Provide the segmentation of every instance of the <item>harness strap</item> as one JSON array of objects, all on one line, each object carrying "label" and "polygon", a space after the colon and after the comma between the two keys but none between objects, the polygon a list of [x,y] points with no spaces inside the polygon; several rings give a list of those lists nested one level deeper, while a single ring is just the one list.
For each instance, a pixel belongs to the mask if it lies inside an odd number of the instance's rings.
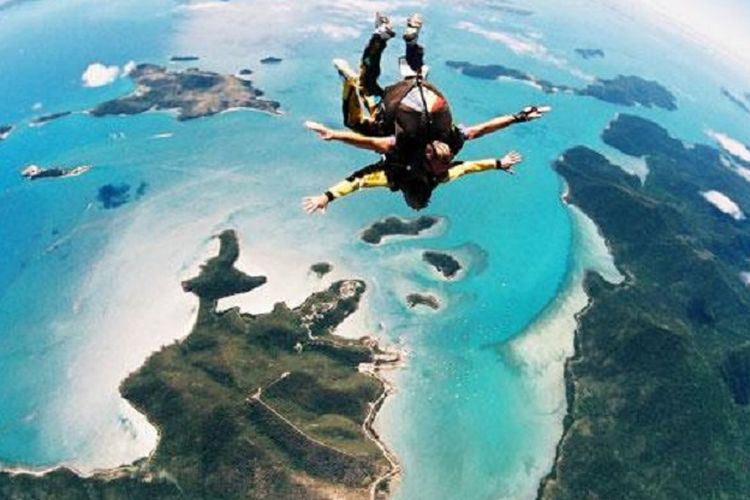
[{"label": "harness strap", "polygon": [[432,119],[431,114],[428,108],[427,102],[424,94],[423,79],[421,69],[417,75],[416,80],[416,85],[419,91],[423,106],[423,113],[424,113],[427,130],[427,138],[432,137]]}]

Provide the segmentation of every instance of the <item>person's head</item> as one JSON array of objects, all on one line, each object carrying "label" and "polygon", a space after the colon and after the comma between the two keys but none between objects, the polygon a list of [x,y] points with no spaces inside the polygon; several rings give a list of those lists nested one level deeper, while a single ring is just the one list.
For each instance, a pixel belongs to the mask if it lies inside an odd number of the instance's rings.
[{"label": "person's head", "polygon": [[445,171],[449,168],[454,156],[454,155],[450,147],[446,143],[436,140],[435,140],[428,143],[425,147],[425,158],[430,168],[433,172],[440,172]]},{"label": "person's head", "polygon": [[420,210],[427,207],[430,201],[431,195],[433,190],[433,186],[427,178],[423,178],[420,176],[416,176],[405,180],[402,183],[401,188],[405,201],[409,207],[415,210]]},{"label": "person's head", "polygon": [[425,157],[430,161],[435,161],[445,163],[451,162],[453,158],[453,154],[449,145],[444,142],[438,140],[434,140],[425,145]]}]

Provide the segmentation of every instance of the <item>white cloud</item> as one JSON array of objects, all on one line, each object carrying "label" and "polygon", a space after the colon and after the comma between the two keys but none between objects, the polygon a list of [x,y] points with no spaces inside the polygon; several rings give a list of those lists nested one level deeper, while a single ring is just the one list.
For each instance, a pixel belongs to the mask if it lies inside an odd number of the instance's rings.
[{"label": "white cloud", "polygon": [[750,169],[742,167],[735,167],[735,172],[748,182],[750,182]]},{"label": "white cloud", "polygon": [[253,58],[259,58],[271,53],[281,56],[289,53],[289,47],[313,36],[320,36],[336,41],[350,40],[358,37],[367,30],[371,30],[373,14],[379,10],[392,14],[391,20],[396,26],[401,26],[406,15],[414,11],[423,10],[427,4],[426,0],[312,0],[305,2],[294,0],[254,0],[250,2],[226,2],[204,1],[177,8],[180,20],[176,25],[171,49],[172,53],[200,53],[202,57],[216,62],[231,70]]},{"label": "white cloud", "polygon": [[514,35],[501,31],[494,31],[485,29],[473,23],[466,21],[457,23],[456,27],[481,36],[489,40],[501,43],[516,54],[530,56],[541,59],[554,60],[561,61],[550,54],[547,48],[534,40],[521,38],[520,36]]},{"label": "white cloud", "polygon": [[115,65],[111,66],[106,66],[100,63],[94,63],[89,65],[82,75],[81,79],[85,87],[99,87],[109,85],[115,81],[119,75],[120,71],[119,67]]},{"label": "white cloud", "polygon": [[136,66],[137,66],[135,62],[131,60],[123,66],[121,75],[122,77],[126,77],[128,76],[135,70]]},{"label": "white cloud", "polygon": [[[709,129],[706,134],[717,142],[723,150],[735,158],[742,160],[746,162],[750,163],[750,150],[743,143],[724,134],[710,130]],[[750,182],[750,169],[737,165],[723,157],[721,159],[723,165],[731,169],[745,180]]]},{"label": "white cloud", "polygon": [[711,130],[707,130],[707,135],[713,139],[728,153],[735,157],[747,162],[750,162],[750,150],[741,142],[728,136],[728,135]]},{"label": "white cloud", "polygon": [[741,272],[740,274],[740,278],[742,281],[746,286],[750,286],[750,272]]},{"label": "white cloud", "polygon": [[319,31],[328,37],[337,40],[341,40],[357,38],[361,31],[351,26],[342,26],[330,24],[324,24],[318,27]]},{"label": "white cloud", "polygon": [[745,219],[745,215],[740,208],[734,201],[724,194],[717,191],[711,190],[706,192],[701,192],[701,194],[707,201],[713,205],[720,211],[739,221]]},{"label": "white cloud", "polygon": [[710,54],[722,60],[736,70],[743,72],[745,77],[750,77],[750,60],[746,49],[750,44],[747,27],[747,17],[750,10],[746,1],[740,0],[718,2],[710,0],[682,0],[678,2],[674,0],[599,0],[631,15],[639,17],[638,21],[648,22],[682,36]]},{"label": "white cloud", "polygon": [[532,57],[568,71],[573,75],[577,77],[590,82],[595,80],[595,78],[571,66],[565,58],[557,56],[550,52],[548,48],[536,40],[534,36],[527,36],[512,34],[502,31],[485,29],[471,22],[463,21],[456,24],[457,28],[479,35],[491,41],[497,42],[505,46],[517,55]]},{"label": "white cloud", "polygon": [[225,7],[229,4],[227,2],[219,1],[208,1],[206,2],[201,2],[191,3],[180,6],[180,8],[187,10],[199,11],[202,10],[220,8]]}]

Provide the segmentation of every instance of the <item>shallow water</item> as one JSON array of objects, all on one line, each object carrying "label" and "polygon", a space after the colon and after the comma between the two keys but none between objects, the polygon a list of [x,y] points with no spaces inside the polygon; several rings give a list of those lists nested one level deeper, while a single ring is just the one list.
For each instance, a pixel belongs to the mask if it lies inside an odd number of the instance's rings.
[{"label": "shallow water", "polygon": [[[495,157],[515,148],[527,158],[515,177],[489,172],[439,189],[427,213],[447,219],[443,232],[423,239],[390,241],[374,248],[360,241],[357,233],[372,221],[387,215],[412,216],[398,196],[385,191],[360,194],[334,204],[325,217],[305,217],[298,207],[301,196],[318,192],[372,159],[372,155],[321,142],[301,128],[305,118],[339,123],[338,82],[329,59],[341,55],[354,62],[367,35],[371,6],[323,1],[297,10],[287,3],[230,4],[189,9],[166,2],[157,3],[153,15],[142,15],[135,2],[118,2],[100,13],[82,1],[53,8],[43,1],[6,11],[0,22],[0,72],[14,71],[17,79],[0,81],[0,91],[12,97],[0,103],[0,120],[22,124],[0,147],[0,254],[6,256],[0,274],[0,461],[35,466],[64,462],[86,469],[125,463],[147,453],[155,443],[155,431],[117,396],[117,384],[155,348],[188,334],[196,302],[178,287],[216,247],[209,237],[227,226],[237,229],[242,246],[239,268],[269,277],[268,286],[221,302],[255,312],[267,310],[279,299],[295,303],[337,277],[362,277],[368,282],[367,307],[345,325],[346,334],[373,334],[410,352],[405,369],[391,373],[399,390],[386,404],[376,424],[404,465],[399,498],[528,498],[548,468],[561,427],[561,365],[570,348],[574,312],[585,305],[579,282],[581,270],[607,261],[605,248],[582,237],[592,233],[560,202],[561,181],[549,166],[566,148],[578,144],[600,147],[599,134],[616,112],[639,113],[663,122],[677,137],[703,141],[706,127],[750,142],[732,107],[721,99],[716,80],[661,52],[671,44],[659,35],[645,37],[609,12],[581,2],[573,12],[560,13],[532,4],[535,15],[519,18],[479,8],[469,11],[431,4],[423,8],[429,23],[424,35],[432,77],[444,89],[460,122],[472,123],[534,103],[548,103],[555,109],[549,117],[467,145],[463,158]],[[79,76],[91,61],[122,65],[130,60],[165,63],[171,54],[201,55],[200,67],[232,72],[250,66],[256,84],[284,106],[282,117],[242,111],[180,124],[166,113],[97,119],[77,114],[35,129],[24,126],[35,102],[42,102],[44,112],[85,108],[131,88],[125,79],[100,89],[82,89]],[[450,58],[518,67],[554,81],[583,85],[587,74],[610,77],[621,71],[659,80],[678,93],[680,112],[627,108],[563,94],[547,96],[524,84],[470,79],[443,65]],[[469,273],[453,283],[440,279],[419,260],[424,249],[455,249],[471,263]],[[92,163],[93,171],[79,178],[29,184],[18,178],[18,169],[31,162],[62,164]],[[487,30],[540,35],[534,39],[548,51],[525,56],[456,25],[463,20]],[[102,184],[147,182],[146,195],[118,209],[104,210],[95,198]],[[444,304],[438,313],[407,309],[404,297],[414,291],[434,293]],[[605,48],[605,60],[581,61],[571,51],[581,45]],[[308,273],[309,264],[329,260],[335,272],[321,281]],[[617,38],[603,39],[590,29],[607,21],[618,27]],[[412,2],[394,2],[388,10],[402,16],[415,8]],[[56,56],[32,43],[42,37],[54,42]],[[262,66],[257,61],[270,54],[285,59],[280,65]],[[301,27],[282,40],[273,34],[289,24]],[[652,62],[637,58],[643,47],[655,46]],[[677,77],[668,62],[696,77]],[[384,81],[394,78],[395,63],[385,67]],[[385,57],[394,59],[401,49],[395,42]],[[712,112],[709,104],[727,111],[726,117]]]}]

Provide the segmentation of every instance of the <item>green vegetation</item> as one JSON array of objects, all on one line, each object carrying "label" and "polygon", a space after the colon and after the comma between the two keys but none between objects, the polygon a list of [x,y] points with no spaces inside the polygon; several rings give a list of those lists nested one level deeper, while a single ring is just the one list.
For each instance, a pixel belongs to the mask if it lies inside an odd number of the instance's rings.
[{"label": "green vegetation", "polygon": [[675,96],[659,83],[634,76],[619,75],[613,79],[599,79],[584,88],[579,89],[565,85],[556,84],[547,80],[537,78],[523,71],[495,64],[485,65],[478,65],[463,61],[446,61],[448,66],[458,70],[467,76],[482,79],[495,80],[499,78],[507,78],[532,84],[545,93],[550,94],[561,92],[566,92],[584,96],[589,96],[603,101],[626,106],[633,106],[637,104],[648,107],[656,106],[670,111],[677,109]]},{"label": "green vegetation", "polygon": [[140,64],[128,75],[137,86],[137,90],[129,95],[102,103],[88,112],[94,116],[139,114],[153,109],[160,110],[176,110],[178,120],[185,120],[208,116],[234,108],[250,108],[276,114],[280,106],[279,102],[262,99],[263,92],[255,88],[249,80],[192,68],[182,71],[170,71],[163,67],[151,64]]},{"label": "green vegetation", "polygon": [[440,302],[434,295],[428,294],[410,293],[406,298],[408,306],[411,308],[415,307],[419,305],[428,307],[434,310],[438,310],[440,307]]},{"label": "green vegetation", "polygon": [[602,49],[580,48],[576,48],[574,52],[584,59],[600,58],[604,58],[605,54]]},{"label": "green vegetation", "polygon": [[6,139],[10,134],[13,130],[15,128],[11,125],[4,125],[0,124],[0,141],[2,141]]},{"label": "green vegetation", "polygon": [[[732,103],[740,109],[746,113],[750,113],[750,107],[741,98],[736,96],[726,88],[722,88],[721,91],[722,95],[728,99]],[[750,93],[745,96],[750,104]]]},{"label": "green vegetation", "polygon": [[311,272],[315,273],[319,278],[321,278],[332,271],[334,267],[330,263],[324,262],[314,263],[310,268]]},{"label": "green vegetation", "polygon": [[462,269],[462,267],[457,259],[451,255],[446,253],[433,251],[425,251],[422,255],[423,260],[432,266],[447,279],[454,278],[458,272]]},{"label": "green vegetation", "polygon": [[568,413],[554,468],[539,488],[539,499],[746,499],[750,490],[750,329],[750,290],[740,281],[739,272],[747,270],[750,253],[750,225],[721,213],[701,198],[699,192],[714,188],[725,193],[742,206],[750,208],[750,185],[721,163],[718,151],[704,145],[686,146],[653,122],[622,114],[604,133],[604,141],[626,153],[646,157],[650,171],[644,185],[592,150],[580,146],[566,152],[554,166],[569,184],[571,202],[579,206],[596,222],[610,246],[618,266],[627,277],[625,284],[613,286],[591,273],[584,282],[592,303],[579,318],[575,356],[567,362]]},{"label": "green vegetation", "polygon": [[360,280],[337,281],[325,291],[312,295],[295,310],[279,302],[271,313],[253,316],[235,310],[216,312],[217,299],[251,290],[265,283],[264,277],[250,277],[233,267],[239,253],[236,237],[230,230],[222,233],[220,254],[206,262],[199,276],[182,284],[200,298],[199,318],[189,336],[154,354],[121,384],[120,393],[160,429],[160,439],[154,454],[131,465],[83,478],[64,468],[42,475],[0,473],[0,499],[105,499],[368,498],[371,486],[385,484],[380,480],[395,468],[374,439],[369,423],[384,394],[384,384],[377,378],[358,370],[361,363],[379,365],[387,357],[371,339],[349,340],[333,336],[332,331],[356,309],[366,286]]},{"label": "green vegetation", "polygon": [[49,122],[71,115],[73,113],[70,111],[61,111],[63,112],[58,112],[45,115],[33,119],[29,122],[33,125],[42,125]]},{"label": "green vegetation", "polygon": [[417,218],[409,220],[396,217],[389,217],[374,223],[362,232],[361,239],[369,244],[379,244],[384,237],[397,235],[410,236],[416,236],[438,224],[439,218],[428,216],[421,216]]},{"label": "green vegetation", "polygon": [[657,82],[634,76],[619,75],[613,79],[600,79],[575,93],[590,96],[606,102],[628,106],[633,106],[637,104],[648,107],[655,106],[667,110],[672,111],[677,109],[675,96]]}]

